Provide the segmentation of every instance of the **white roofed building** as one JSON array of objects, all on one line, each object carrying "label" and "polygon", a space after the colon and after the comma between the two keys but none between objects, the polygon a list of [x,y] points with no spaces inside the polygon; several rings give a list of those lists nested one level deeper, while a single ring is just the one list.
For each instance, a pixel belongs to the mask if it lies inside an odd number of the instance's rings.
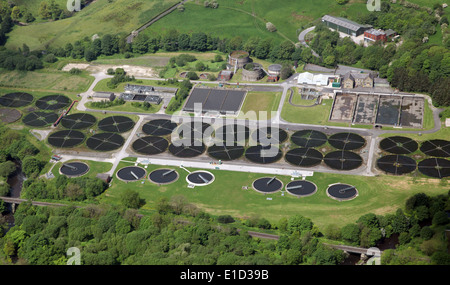
[{"label": "white roofed building", "polygon": [[328,86],[329,84],[329,78],[332,77],[334,78],[336,76],[331,76],[323,74],[313,74],[308,72],[304,72],[299,74],[297,81],[298,84],[314,85],[319,86]]}]

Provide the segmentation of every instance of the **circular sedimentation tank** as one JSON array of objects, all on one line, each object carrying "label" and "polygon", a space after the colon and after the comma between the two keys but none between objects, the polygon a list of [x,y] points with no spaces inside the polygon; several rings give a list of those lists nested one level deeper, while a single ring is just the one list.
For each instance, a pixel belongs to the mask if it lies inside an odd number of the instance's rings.
[{"label": "circular sedimentation tank", "polygon": [[274,193],[279,191],[283,188],[283,184],[278,178],[274,177],[264,177],[255,180],[252,185],[253,189],[258,192],[264,194],[269,194]]},{"label": "circular sedimentation tank", "polygon": [[310,196],[316,193],[317,191],[317,186],[313,183],[309,181],[305,180],[295,180],[288,183],[285,188],[288,193],[294,196],[299,197],[305,197]]},{"label": "circular sedimentation tank", "polygon": [[160,185],[164,185],[173,183],[178,180],[179,176],[179,175],[176,170],[172,169],[165,168],[163,169],[158,169],[151,172],[148,177],[151,182]]},{"label": "circular sedimentation tank", "polygon": [[331,198],[340,201],[346,201],[351,200],[357,197],[358,195],[358,191],[354,186],[347,184],[340,183],[336,183],[336,184],[329,185],[327,189],[327,195]]},{"label": "circular sedimentation tank", "polygon": [[207,171],[201,170],[200,171],[196,171],[191,173],[187,175],[186,180],[190,185],[201,186],[205,186],[210,184],[214,182],[215,178],[215,176],[211,173]]},{"label": "circular sedimentation tank", "polygon": [[143,179],[146,175],[146,171],[144,168],[136,166],[130,166],[122,168],[118,171],[117,170],[116,176],[121,180],[125,182],[132,182],[137,181]]},{"label": "circular sedimentation tank", "polygon": [[85,175],[88,171],[89,173],[89,167],[86,163],[80,162],[71,162],[67,163],[64,163],[60,168],[59,173],[71,178],[75,177],[79,177]]}]

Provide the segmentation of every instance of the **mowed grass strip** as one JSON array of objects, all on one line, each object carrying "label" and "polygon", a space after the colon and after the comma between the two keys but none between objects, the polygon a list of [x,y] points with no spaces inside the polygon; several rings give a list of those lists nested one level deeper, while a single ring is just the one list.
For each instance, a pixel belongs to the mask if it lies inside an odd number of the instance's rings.
[{"label": "mowed grass strip", "polygon": [[[262,92],[252,91],[248,92],[246,96],[238,118],[246,117],[256,115],[256,119],[272,119],[271,111],[276,112],[278,108],[281,98],[282,92]],[[264,113],[260,114],[260,112],[267,112],[267,117],[263,118],[262,116],[265,116]],[[253,117],[249,117],[249,119],[253,119]]]},{"label": "mowed grass strip", "polygon": [[[296,123],[308,124],[319,125],[327,125],[328,120],[333,102],[333,99],[323,99],[321,104],[311,107],[298,107],[294,106],[289,103],[289,97],[290,93],[287,94],[281,113],[281,118],[289,122]],[[294,98],[296,95],[300,96],[300,94],[294,94]]]},{"label": "mowed grass strip", "polygon": [[[208,186],[189,188],[186,181],[187,171],[177,167],[149,165],[147,169],[147,177],[137,182],[127,183],[121,181],[114,176],[112,186],[100,198],[101,202],[116,204],[120,204],[120,195],[127,189],[138,191],[141,198],[145,199],[146,203],[141,210],[145,212],[154,211],[159,199],[163,197],[170,198],[177,195],[182,195],[186,197],[187,201],[214,215],[220,215],[229,214],[237,218],[256,216],[263,217],[274,223],[284,217],[288,218],[293,215],[299,214],[311,218],[318,226],[322,228],[331,223],[341,226],[351,222],[355,222],[362,214],[371,213],[382,215],[395,212],[398,207],[403,208],[407,198],[417,193],[422,192],[432,195],[448,193],[448,188],[440,184],[439,180],[423,178],[415,181],[410,177],[399,177],[389,176],[369,177],[339,174],[317,173],[306,179],[317,185],[318,189],[317,193],[311,196],[303,198],[297,198],[285,192],[284,196],[279,192],[272,194],[264,195],[254,191],[251,187],[254,180],[263,177],[273,177],[273,175],[215,170],[207,170],[215,175],[215,181]],[[339,182],[351,184],[357,188],[359,196],[350,201],[339,202],[328,197],[326,191],[328,185]],[[147,178],[151,170],[166,168],[176,169],[180,176],[176,182],[168,185],[158,186],[150,182]],[[291,181],[290,176],[282,176],[276,175],[285,185]],[[121,162],[116,170],[134,164],[127,162]],[[247,190],[242,189],[243,185],[249,187]],[[197,170],[188,168],[189,171]]]}]

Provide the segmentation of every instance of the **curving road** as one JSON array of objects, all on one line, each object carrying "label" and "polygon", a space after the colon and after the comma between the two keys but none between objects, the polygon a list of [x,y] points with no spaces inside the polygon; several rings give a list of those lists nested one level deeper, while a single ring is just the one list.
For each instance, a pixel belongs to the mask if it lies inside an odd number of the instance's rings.
[{"label": "curving road", "polygon": [[306,42],[305,38],[306,34],[307,34],[315,29],[315,26],[308,28],[304,30],[299,34],[298,38],[300,43],[304,46],[311,49],[313,56],[317,57],[321,57],[313,50],[312,50]]}]

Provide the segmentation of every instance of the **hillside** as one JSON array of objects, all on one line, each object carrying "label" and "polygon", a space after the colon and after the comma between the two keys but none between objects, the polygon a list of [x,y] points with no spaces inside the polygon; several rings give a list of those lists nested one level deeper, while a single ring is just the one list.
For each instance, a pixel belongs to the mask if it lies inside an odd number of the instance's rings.
[{"label": "hillside", "polygon": [[[282,5],[277,0],[218,0],[219,7],[215,9],[204,7],[203,1],[195,1],[185,4],[186,8],[184,12],[175,12],[149,27],[146,32],[150,34],[159,34],[170,29],[176,29],[180,32],[189,33],[198,30],[199,26],[203,32],[222,37],[227,37],[240,36],[244,38],[255,36],[263,38],[270,37],[280,41],[286,39],[297,42],[297,30],[301,30],[305,26],[310,25],[315,20],[326,14],[342,16],[356,17],[370,12],[366,9],[366,1],[362,0],[356,0],[344,5],[338,5],[335,1],[325,0],[318,0],[314,1],[304,0],[284,0]],[[267,22],[273,23],[276,27],[278,32],[274,33],[268,32],[265,26]]]},{"label": "hillside", "polygon": [[25,42],[31,49],[42,48],[49,44],[56,46],[63,46],[67,43],[82,39],[85,37],[91,37],[96,34],[100,36],[108,33],[113,34],[124,33],[128,34],[133,30],[138,28],[150,19],[172,5],[179,1],[173,0],[116,0],[111,3],[106,0],[97,0],[72,17],[61,20],[42,23],[37,23],[26,26],[15,26],[12,32],[8,34],[7,48],[16,48],[21,47]]}]

